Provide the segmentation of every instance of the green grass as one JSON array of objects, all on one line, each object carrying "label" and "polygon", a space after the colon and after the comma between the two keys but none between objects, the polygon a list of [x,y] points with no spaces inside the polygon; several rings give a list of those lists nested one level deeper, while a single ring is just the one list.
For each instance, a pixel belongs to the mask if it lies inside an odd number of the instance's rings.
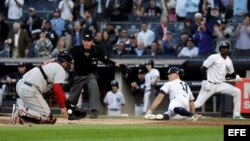
[{"label": "green grass", "polygon": [[76,125],[70,124],[72,125],[33,125],[31,128],[29,125],[19,126],[0,126],[0,140],[3,141],[223,141],[223,126],[167,126],[145,125]]}]

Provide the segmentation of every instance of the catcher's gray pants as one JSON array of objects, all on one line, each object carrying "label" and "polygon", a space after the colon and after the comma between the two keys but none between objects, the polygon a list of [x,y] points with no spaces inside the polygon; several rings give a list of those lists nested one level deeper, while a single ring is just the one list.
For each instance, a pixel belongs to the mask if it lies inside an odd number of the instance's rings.
[{"label": "catcher's gray pants", "polygon": [[90,105],[90,110],[95,110],[100,111],[100,104],[101,106],[100,99],[100,93],[98,84],[96,76],[92,73],[86,76],[76,76],[78,75],[73,76],[72,80],[71,85],[70,91],[68,99],[72,104],[76,105],[79,99],[81,93],[82,87],[83,89],[84,84],[86,84],[88,88],[88,92]]},{"label": "catcher's gray pants", "polygon": [[21,80],[19,80],[16,86],[16,90],[21,100],[18,100],[17,103],[17,109],[19,110],[19,114],[22,116],[25,116],[37,119],[38,120],[45,121],[49,120],[49,115],[50,117],[51,112],[50,108],[40,91],[38,90],[36,86],[28,85],[25,84],[25,81]]}]

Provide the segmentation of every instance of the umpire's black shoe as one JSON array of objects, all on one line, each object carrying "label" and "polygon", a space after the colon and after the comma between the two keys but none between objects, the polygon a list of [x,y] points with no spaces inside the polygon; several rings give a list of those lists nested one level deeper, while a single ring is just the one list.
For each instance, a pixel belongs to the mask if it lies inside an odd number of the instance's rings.
[{"label": "umpire's black shoe", "polygon": [[98,111],[96,110],[92,110],[89,116],[89,118],[94,119],[98,118]]},{"label": "umpire's black shoe", "polygon": [[79,120],[85,117],[81,116],[78,116],[74,114],[70,114],[68,117],[68,120]]}]

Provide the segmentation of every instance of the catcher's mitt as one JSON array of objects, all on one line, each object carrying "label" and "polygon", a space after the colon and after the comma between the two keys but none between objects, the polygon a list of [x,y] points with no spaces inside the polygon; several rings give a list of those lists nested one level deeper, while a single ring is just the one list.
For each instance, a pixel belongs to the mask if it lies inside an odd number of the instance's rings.
[{"label": "catcher's mitt", "polygon": [[65,105],[68,111],[70,108],[72,111],[71,115],[70,113],[68,119],[69,120],[78,120],[86,117],[86,113],[83,109],[75,107],[74,105],[70,104],[71,103],[67,100],[65,103]]}]

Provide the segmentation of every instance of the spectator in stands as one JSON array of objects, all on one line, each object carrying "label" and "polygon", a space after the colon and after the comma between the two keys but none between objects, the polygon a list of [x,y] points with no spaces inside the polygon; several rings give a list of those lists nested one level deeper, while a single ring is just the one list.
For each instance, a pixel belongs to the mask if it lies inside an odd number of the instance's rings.
[{"label": "spectator in stands", "polygon": [[117,44],[113,51],[115,55],[117,55],[121,56],[127,54],[128,54],[128,53],[125,48],[125,42],[124,41],[120,41],[118,45]]},{"label": "spectator in stands", "polygon": [[58,39],[58,37],[56,33],[52,28],[51,23],[49,20],[46,20],[45,23],[44,28],[41,30],[45,32],[47,38],[52,42],[53,48],[53,50],[56,46]]},{"label": "spectator in stands", "polygon": [[135,54],[135,50],[137,47],[137,41],[135,35],[133,33],[129,35],[129,44],[124,45],[126,46],[126,50],[127,50],[129,54]]},{"label": "spectator in stands", "polygon": [[145,11],[143,3],[143,0],[136,0],[133,6],[133,8],[132,15],[135,16],[144,16],[144,11]]},{"label": "spectator in stands", "polygon": [[182,31],[182,33],[187,33],[188,36],[193,36],[191,35],[195,34],[196,30],[197,32],[197,27],[193,25],[193,23],[192,19],[188,18],[186,18],[184,22],[184,27]]},{"label": "spectator in stands", "polygon": [[240,22],[238,25],[236,29],[235,34],[237,38],[236,41],[235,50],[234,52],[238,55],[248,56],[250,53],[250,40],[249,36],[250,32],[250,18],[249,16],[245,16],[245,20],[244,18],[242,25]]},{"label": "spectator in stands", "polygon": [[7,23],[6,22],[4,15],[1,13],[0,14],[0,34],[1,32],[0,37],[0,48],[2,44],[3,45],[5,40],[7,39],[9,31],[9,27]]},{"label": "spectator in stands", "polygon": [[59,52],[64,50],[68,50],[66,44],[65,37],[61,36],[63,37],[60,37],[60,38],[55,49],[52,51],[51,55],[53,58],[57,56]]},{"label": "spectator in stands", "polygon": [[237,23],[243,21],[243,18],[244,20],[246,13],[247,15],[250,9],[249,2],[248,0],[244,0],[238,1],[240,0],[234,0],[233,3],[233,17],[232,22]]},{"label": "spectator in stands", "polygon": [[104,102],[107,106],[107,115],[110,116],[121,116],[122,112],[122,108],[125,104],[125,99],[123,94],[119,89],[119,84],[116,80],[112,80],[111,83],[111,91],[108,91],[105,96],[104,101]]},{"label": "spectator in stands", "polygon": [[36,12],[35,8],[31,7],[28,10],[28,16],[24,19],[22,27],[29,33],[29,34],[31,38],[31,34],[32,30],[41,29],[41,25],[42,21],[40,17],[37,14],[36,16]]},{"label": "spectator in stands", "polygon": [[65,30],[65,23],[64,18],[63,20],[60,16],[61,13],[59,9],[55,9],[53,14],[54,16],[55,17],[50,20],[52,27],[52,28],[56,33],[58,37],[62,36]]},{"label": "spectator in stands", "polygon": [[129,36],[128,31],[126,28],[122,28],[120,33],[120,37],[118,38],[118,42],[116,43],[120,43],[120,41],[124,41],[126,45],[129,44],[129,38],[128,34]]},{"label": "spectator in stands", "polygon": [[81,27],[81,23],[78,21],[77,20],[74,24],[74,26],[71,36],[71,43],[72,47],[80,47],[82,46],[82,42],[83,36],[82,37],[83,33],[83,29]]},{"label": "spectator in stands", "polygon": [[167,40],[167,32],[168,30],[167,25],[168,21],[166,16],[162,16],[161,19],[161,23],[156,26],[155,29],[154,34],[155,32],[155,37],[158,41],[159,44],[162,45],[162,42]]},{"label": "spectator in stands", "polygon": [[51,57],[51,53],[53,48],[53,46],[51,42],[46,36],[45,32],[43,31],[42,31],[39,36],[40,37],[38,41],[37,41],[35,46],[34,48],[36,52],[37,56],[38,57],[45,58],[49,58]]},{"label": "spectator in stands", "polygon": [[199,51],[198,47],[195,46],[193,41],[192,37],[189,37],[188,39],[187,46],[182,48],[182,49],[178,55],[178,57],[181,57],[194,58],[198,56]]},{"label": "spectator in stands", "polygon": [[93,36],[94,35],[99,31],[99,28],[96,20],[92,16],[90,9],[85,9],[84,14],[84,19],[82,23],[83,30],[84,32],[87,31],[91,31]]},{"label": "spectator in stands", "polygon": [[142,30],[138,33],[137,39],[137,43],[138,41],[142,41],[144,42],[144,46],[147,48],[149,48],[151,44],[155,39],[155,34],[150,28],[149,30],[148,23],[146,22],[142,22],[141,27]]},{"label": "spectator in stands", "polygon": [[173,36],[172,32],[168,31],[167,34],[167,40],[162,43],[163,44],[164,54],[170,56],[175,56],[176,54],[177,44],[176,39],[173,38]]},{"label": "spectator in stands", "polygon": [[176,9],[177,17],[177,21],[183,21],[187,18],[189,18],[193,20],[194,20],[194,16],[199,10],[199,8],[200,0],[176,0]]},{"label": "spectator in stands", "polygon": [[202,21],[199,26],[197,31],[193,36],[193,38],[197,44],[199,49],[199,56],[204,56],[205,54],[205,56],[209,55],[214,52],[212,41],[212,28],[204,21]]},{"label": "spectator in stands", "polygon": [[142,57],[142,56],[147,54],[147,51],[143,41],[142,40],[138,40],[140,41],[137,41],[137,48],[135,48],[135,53],[137,57]]},{"label": "spectator in stands", "polygon": [[94,18],[98,21],[105,21],[107,20],[106,15],[106,6],[105,8],[106,1],[104,0],[92,0],[93,7],[90,9],[92,9],[92,13],[93,17],[96,17]]},{"label": "spectator in stands", "polygon": [[170,13],[172,8],[176,9],[175,8],[176,4],[176,0],[161,0],[161,4],[162,16],[168,16],[169,18],[169,13]]},{"label": "spectator in stands", "polygon": [[72,13],[74,4],[72,0],[61,0],[58,6],[58,8],[61,12],[61,18],[64,19],[67,23],[67,21],[71,21],[73,19],[73,15]]},{"label": "spectator in stands", "polygon": [[216,41],[216,45],[215,52],[219,53],[219,46],[222,41],[224,41],[228,42],[231,47],[231,44],[230,37],[234,36],[233,35],[233,27],[228,25],[227,21],[225,20],[221,20],[223,21],[219,21],[217,25],[214,26],[213,35],[214,38],[215,36],[214,40]]},{"label": "spectator in stands", "polygon": [[209,7],[211,8],[208,8],[208,12],[206,16],[206,21],[209,25],[209,26],[213,28],[215,24],[216,25],[217,24],[219,20],[223,20],[223,18],[220,12],[219,6],[217,5],[216,4],[213,8]]},{"label": "spectator in stands", "polygon": [[137,75],[137,79],[136,81],[132,81],[130,84],[131,88],[130,89],[131,94],[134,96],[134,100],[135,104],[134,109],[134,114],[135,116],[139,116],[143,114],[143,100],[145,88],[145,70],[141,68],[139,68],[138,71]]},{"label": "spectator in stands", "polygon": [[119,29],[116,29],[114,30],[115,36],[114,38],[111,38],[110,33],[109,35],[108,30],[103,30],[102,35],[103,41],[102,39],[101,46],[104,52],[107,57],[111,57],[113,54],[113,49],[114,43],[115,45],[118,40],[119,35],[118,30]]},{"label": "spectator in stands", "polygon": [[156,6],[156,0],[150,0],[149,3],[149,7],[145,9],[144,16],[161,16],[161,14],[162,12],[160,7]]},{"label": "spectator in stands", "polygon": [[199,27],[203,21],[206,21],[205,17],[204,19],[202,13],[199,13],[199,12],[195,14],[195,19],[193,24],[192,25],[192,32],[193,34],[192,35],[196,33],[199,28]]},{"label": "spectator in stands", "polygon": [[106,7],[107,18],[111,18],[107,20],[114,21],[125,21],[127,20],[127,16],[128,15],[124,14],[126,9],[127,4],[126,6],[128,0],[107,0],[105,5]]},{"label": "spectator in stands", "polygon": [[157,41],[153,41],[151,45],[151,49],[149,54],[153,57],[157,57],[159,55],[163,55],[164,53],[163,49],[161,48]]},{"label": "spectator in stands", "polygon": [[86,0],[75,0],[73,8],[73,21],[75,21],[79,19],[82,19],[84,16],[84,10],[87,8],[85,3],[83,2]]},{"label": "spectator in stands", "polygon": [[180,43],[177,45],[176,50],[176,54],[179,54],[180,52],[183,48],[184,47],[188,46],[187,45],[188,40],[189,38],[188,34],[184,32],[185,33],[181,33],[180,39]]},{"label": "spectator in stands", "polygon": [[229,0],[229,1],[228,5],[224,5],[226,6],[225,9],[225,20],[230,21],[232,21],[233,15],[234,10],[233,12],[234,7],[233,4],[234,4],[234,0]]},{"label": "spectator in stands", "polygon": [[13,20],[20,20],[22,18],[23,14],[23,10],[24,0],[6,0],[5,2],[5,6],[8,7],[8,19]]},{"label": "spectator in stands", "polygon": [[32,30],[31,35],[31,45],[28,53],[27,56],[29,58],[37,57],[37,53],[35,47],[36,44],[40,37],[39,36],[41,32],[41,29],[35,29],[37,30]]},{"label": "spectator in stands", "polygon": [[14,58],[22,58],[26,56],[28,52],[30,45],[30,39],[28,33],[24,30],[21,29],[20,24],[21,23],[15,22],[13,24],[13,29],[10,33],[9,31],[8,37],[5,41],[5,45],[6,44],[10,45],[11,49],[11,51],[10,49],[11,54],[10,56]]}]

